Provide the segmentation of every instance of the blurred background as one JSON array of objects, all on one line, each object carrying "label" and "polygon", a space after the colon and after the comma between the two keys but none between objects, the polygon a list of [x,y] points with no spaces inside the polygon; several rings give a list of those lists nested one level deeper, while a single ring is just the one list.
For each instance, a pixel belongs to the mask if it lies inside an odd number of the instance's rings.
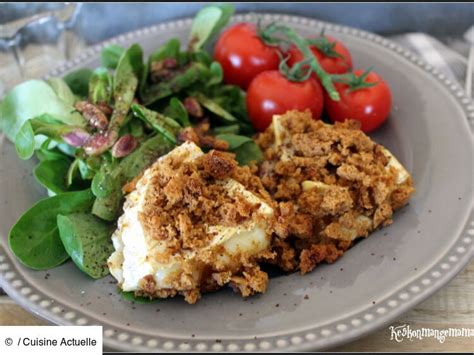
[{"label": "blurred background", "polygon": [[[0,97],[7,88],[24,79],[41,76],[65,60],[73,58],[86,47],[122,33],[177,18],[192,17],[205,3],[17,3],[0,3]],[[237,13],[254,12],[269,12],[299,15],[356,27],[394,38],[416,52],[424,51],[416,46],[426,44],[427,39],[440,52],[450,49],[448,62],[457,58],[458,63],[454,65],[454,76],[462,77],[466,72],[467,62],[474,35],[469,36],[467,31],[474,23],[474,4],[464,3],[380,3],[351,4],[335,3],[235,3]],[[418,34],[414,38],[411,34]]]}]

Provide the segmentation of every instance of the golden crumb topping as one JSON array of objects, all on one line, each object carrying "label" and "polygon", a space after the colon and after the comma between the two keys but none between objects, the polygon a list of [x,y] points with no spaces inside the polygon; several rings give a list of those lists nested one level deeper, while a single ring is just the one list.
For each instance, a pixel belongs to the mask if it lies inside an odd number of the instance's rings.
[{"label": "golden crumb topping", "polygon": [[[203,292],[211,292],[227,285],[244,296],[265,292],[269,276],[259,268],[261,262],[273,263],[288,272],[299,270],[303,274],[309,272],[318,264],[335,262],[359,237],[367,237],[373,230],[391,223],[394,211],[405,205],[414,192],[412,177],[390,152],[362,132],[357,121],[348,121],[331,125],[312,119],[310,112],[289,111],[284,115],[273,117],[272,125],[255,139],[264,154],[264,160],[258,165],[240,167],[232,153],[220,150],[224,145],[206,135],[208,128],[205,123],[182,134],[181,139],[194,137],[161,158],[141,175],[124,187],[124,191],[130,192],[113,238],[116,252],[109,260],[111,271],[125,290],[134,290],[136,295],[165,298],[181,294],[189,304],[197,302]],[[197,145],[216,148],[204,154]]]},{"label": "golden crumb topping", "polygon": [[229,194],[226,185],[220,182],[228,177],[240,183],[249,191],[271,204],[268,194],[261,194],[264,190],[259,180],[252,176],[250,169],[238,166],[231,153],[212,150],[210,152],[199,157],[195,160],[187,161],[172,156],[166,164],[161,164],[159,169],[149,181],[152,188],[149,192],[147,201],[139,217],[146,234],[157,240],[166,240],[168,245],[175,245],[170,254],[178,252],[183,249],[197,249],[209,244],[214,235],[208,229],[208,225],[237,226],[248,220],[262,218],[256,212],[261,204],[250,203],[238,190],[235,194]]},{"label": "golden crumb topping", "polygon": [[163,298],[182,294],[188,303],[195,303],[203,292],[213,291],[227,284],[245,297],[265,290],[268,280],[267,274],[259,269],[257,262],[274,258],[274,253],[269,251],[274,221],[273,202],[255,173],[256,167],[240,167],[231,153],[213,150],[203,153],[194,143],[186,142],[158,160],[127,188],[132,190],[128,196],[124,206],[124,213],[119,220],[118,230],[114,233],[116,252],[109,260],[109,264],[120,283],[127,290],[134,290],[136,295]]},{"label": "golden crumb topping", "polygon": [[278,218],[275,228],[276,237],[273,244],[278,256],[275,260],[285,270],[301,269],[302,274],[310,271],[320,262],[334,262],[350,246],[357,237],[365,237],[377,227],[391,224],[393,211],[405,205],[414,191],[412,180],[408,173],[384,147],[374,142],[360,130],[358,121],[347,121],[330,125],[320,121],[313,120],[309,112],[288,111],[284,116],[274,116],[272,125],[264,132],[258,135],[256,141],[264,152],[265,160],[260,164],[258,173],[264,186],[278,204]]}]

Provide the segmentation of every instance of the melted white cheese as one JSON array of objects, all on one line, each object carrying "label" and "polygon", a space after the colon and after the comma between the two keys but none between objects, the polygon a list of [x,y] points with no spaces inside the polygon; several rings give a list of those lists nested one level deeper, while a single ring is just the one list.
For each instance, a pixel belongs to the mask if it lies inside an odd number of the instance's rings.
[{"label": "melted white cheese", "polygon": [[[143,176],[137,183],[136,189],[128,195],[123,214],[118,221],[118,227],[112,237],[115,251],[109,258],[109,270],[124,291],[135,291],[140,289],[140,281],[144,276],[152,275],[156,284],[156,289],[163,289],[170,288],[172,279],[179,277],[184,262],[193,265],[196,254],[203,251],[212,249],[222,245],[226,251],[218,261],[222,263],[230,263],[231,256],[243,252],[255,255],[269,247],[270,237],[266,231],[267,225],[251,220],[237,227],[208,226],[208,231],[215,235],[211,242],[201,250],[185,251],[181,252],[179,257],[173,258],[166,263],[159,263],[154,256],[166,251],[166,241],[157,241],[147,236],[140,222],[138,217],[147,199],[147,190],[150,186],[150,177],[155,169],[159,168],[164,159],[177,158],[187,161],[192,161],[204,154],[195,144],[186,142],[168,154],[160,158],[153,166],[146,170]],[[258,213],[268,216],[273,215],[273,209],[235,180],[226,179],[218,182],[224,186],[230,196],[239,193],[251,203],[260,203]],[[197,270],[194,276],[198,280],[201,271]]]}]

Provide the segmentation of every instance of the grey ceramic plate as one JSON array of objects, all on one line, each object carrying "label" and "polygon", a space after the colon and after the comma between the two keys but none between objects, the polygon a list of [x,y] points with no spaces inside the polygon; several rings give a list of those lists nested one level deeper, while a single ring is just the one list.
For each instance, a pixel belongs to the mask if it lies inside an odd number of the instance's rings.
[{"label": "grey ceramic plate", "polygon": [[[30,175],[35,162],[22,162],[16,156],[14,147],[3,139],[1,143],[0,168],[0,268],[3,287],[18,303],[32,312],[56,324],[104,325],[104,345],[118,349],[140,351],[196,351],[310,350],[326,348],[352,340],[387,324],[443,286],[467,264],[472,256],[474,233],[473,196],[473,140],[474,107],[457,85],[399,46],[381,37],[359,30],[298,17],[265,15],[266,20],[275,20],[292,25],[304,35],[319,33],[322,28],[344,41],[353,53],[356,68],[373,66],[388,82],[393,91],[394,107],[390,120],[372,138],[387,146],[413,174],[417,192],[409,206],[395,214],[395,223],[359,243],[335,264],[322,266],[306,276],[296,274],[272,278],[268,291],[263,295],[245,300],[227,290],[207,295],[196,305],[186,305],[180,297],[146,305],[131,304],[120,299],[111,277],[96,281],[87,278],[69,262],[53,270],[39,272],[26,269],[13,257],[7,246],[7,232],[20,215],[45,193]],[[191,20],[181,20],[145,29],[116,38],[112,41],[124,44],[139,42],[148,52],[172,37],[187,38]],[[82,66],[96,67],[102,44],[91,49],[82,56],[54,71],[51,75],[60,75]],[[251,20],[249,16],[236,16],[234,21]]]}]

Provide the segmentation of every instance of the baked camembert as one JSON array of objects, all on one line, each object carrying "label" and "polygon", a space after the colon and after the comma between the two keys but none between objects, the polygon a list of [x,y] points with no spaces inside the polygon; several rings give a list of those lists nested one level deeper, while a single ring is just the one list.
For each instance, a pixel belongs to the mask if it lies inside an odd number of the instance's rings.
[{"label": "baked camembert", "polygon": [[327,124],[320,120],[313,120],[309,112],[290,111],[283,115],[275,115],[269,128],[257,137],[257,142],[264,152],[264,160],[259,169],[259,175],[264,186],[278,205],[273,250],[277,252],[276,264],[285,270],[290,271],[298,269],[303,273],[309,272],[320,262],[333,262],[347,250],[358,237],[366,237],[377,228],[392,223],[392,213],[406,204],[414,191],[412,179],[407,171],[391,153],[381,145],[374,142],[359,129],[359,122],[350,120],[332,125]]},{"label": "baked camembert", "polygon": [[268,279],[267,274],[261,271],[257,262],[274,256],[270,253],[273,213],[272,204],[258,177],[252,174],[249,167],[239,167],[231,154],[213,150],[206,154],[194,143],[186,142],[161,158],[144,172],[143,176],[137,181],[135,189],[127,196],[123,213],[118,222],[118,227],[112,237],[115,251],[108,260],[109,269],[123,291],[133,291],[136,295],[163,298],[181,294],[188,303],[195,303],[203,292],[213,291],[228,284],[245,296],[265,291]]}]

